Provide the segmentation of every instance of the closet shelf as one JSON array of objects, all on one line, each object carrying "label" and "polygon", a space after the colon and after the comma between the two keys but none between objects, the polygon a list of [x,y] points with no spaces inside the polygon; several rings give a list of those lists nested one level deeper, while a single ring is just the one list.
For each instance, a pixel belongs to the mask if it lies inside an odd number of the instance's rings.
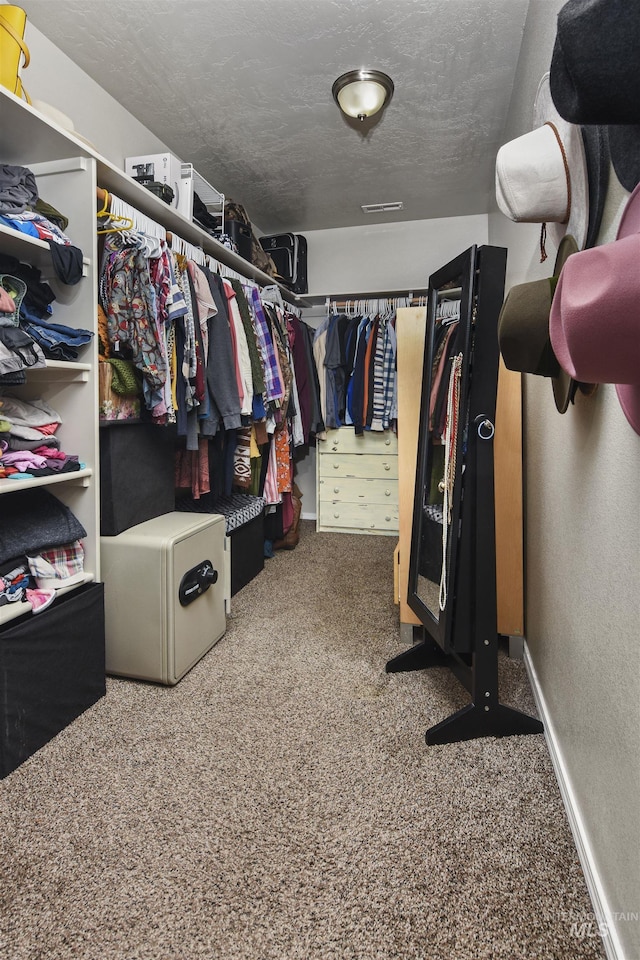
[{"label": "closet shelf", "polygon": [[69,158],[70,156],[87,157],[98,156],[85,142],[79,139],[4,87],[0,85],[0,114],[3,119],[3,162],[26,166],[45,161],[52,161]]},{"label": "closet shelf", "polygon": [[[224,246],[203,230],[131,178],[85,142],[76,137],[0,85],[0,114],[3,119],[3,129],[12,133],[3,152],[3,161],[28,167],[32,164],[75,156],[95,159],[97,168],[97,183],[115,195],[187,242],[202,248],[204,252],[239,274],[262,285],[272,285],[277,282],[240,256]],[[292,293],[284,286],[278,285],[285,301],[294,306],[303,307],[307,305],[304,299]]]},{"label": "closet shelf", "polygon": [[78,471],[62,474],[58,476],[54,475],[21,479],[20,480],[0,479],[0,495],[31,488],[43,486],[49,486],[60,483],[77,484],[83,486],[87,486],[88,480],[93,474],[93,470],[89,468],[85,468]]},{"label": "closet shelf", "polygon": [[62,382],[87,382],[92,368],[90,363],[81,363],[73,361],[63,361],[46,359],[46,367],[42,368],[29,369],[29,381]]},{"label": "closet shelf", "polygon": [[[30,603],[25,601],[10,603],[0,607],[0,627],[32,611],[32,607]],[[94,581],[94,573],[85,572],[84,579],[70,586],[61,588],[57,592],[58,597],[77,589],[85,584]]]},{"label": "closet shelf", "polygon": [[[0,241],[2,245],[3,252],[14,257],[22,262],[27,262],[41,271],[43,281],[55,278],[49,244],[41,239],[23,233],[13,228],[0,223]],[[83,276],[87,275],[90,261],[87,257],[83,257]]]},{"label": "closet shelf", "polygon": [[41,269],[44,262],[50,265],[51,257],[48,243],[38,238],[30,236],[4,224],[0,224],[0,237],[2,241],[3,251],[21,260],[28,258],[30,263],[35,264]]}]

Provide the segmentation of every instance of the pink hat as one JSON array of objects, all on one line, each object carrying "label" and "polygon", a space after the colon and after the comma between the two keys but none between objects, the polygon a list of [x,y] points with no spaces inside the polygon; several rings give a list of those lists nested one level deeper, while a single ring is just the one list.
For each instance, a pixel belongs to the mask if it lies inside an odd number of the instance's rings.
[{"label": "pink hat", "polygon": [[578,252],[567,260],[560,275],[550,314],[550,338],[554,353],[561,367],[574,379],[594,383],[614,383],[622,409],[634,430],[640,435],[640,287],[637,268],[640,263],[640,184],[630,196],[622,216],[615,241]]}]

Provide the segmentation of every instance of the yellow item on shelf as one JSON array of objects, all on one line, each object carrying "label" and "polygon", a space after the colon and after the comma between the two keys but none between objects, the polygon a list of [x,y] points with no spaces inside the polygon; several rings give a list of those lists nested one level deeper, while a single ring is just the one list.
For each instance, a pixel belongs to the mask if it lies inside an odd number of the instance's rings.
[{"label": "yellow item on shelf", "polygon": [[20,7],[13,5],[1,5],[0,10],[0,83],[17,96],[22,97],[30,104],[31,100],[22,84],[21,77],[21,70],[29,65],[30,59],[30,53],[23,39],[27,20],[26,12]]}]

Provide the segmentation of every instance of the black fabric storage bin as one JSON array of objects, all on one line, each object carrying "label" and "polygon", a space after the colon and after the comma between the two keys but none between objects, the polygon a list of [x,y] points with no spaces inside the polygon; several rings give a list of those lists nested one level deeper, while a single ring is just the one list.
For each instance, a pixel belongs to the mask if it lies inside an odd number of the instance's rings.
[{"label": "black fabric storage bin", "polygon": [[30,613],[6,625],[0,632],[0,779],[5,777],[105,694],[105,655],[104,588],[102,583],[85,585],[56,599],[51,607],[36,615]]},{"label": "black fabric storage bin", "polygon": [[231,596],[233,596],[264,569],[264,515],[262,514],[238,527],[229,534],[231,545]]},{"label": "black fabric storage bin", "polygon": [[100,426],[100,519],[102,536],[115,536],[138,524],[174,510],[175,437],[173,429],[145,423],[111,423]]},{"label": "black fabric storage bin", "polygon": [[210,493],[202,495],[197,501],[188,496],[178,496],[174,505],[177,511],[208,513],[216,513],[225,516],[226,533],[231,549],[230,595],[233,596],[252,579],[264,569],[264,560],[265,518],[263,498],[244,494],[233,494],[228,497],[217,497]]}]

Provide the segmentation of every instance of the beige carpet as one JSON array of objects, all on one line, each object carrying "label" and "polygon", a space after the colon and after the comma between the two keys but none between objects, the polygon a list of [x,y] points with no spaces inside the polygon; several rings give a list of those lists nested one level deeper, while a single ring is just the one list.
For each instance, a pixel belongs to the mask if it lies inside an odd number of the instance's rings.
[{"label": "beige carpet", "polygon": [[[445,669],[386,675],[385,661],[400,651],[396,608],[392,601],[392,538],[319,534],[305,521],[299,547],[267,561],[264,572],[235,597],[226,637],[174,688],[110,678],[107,696],[1,783],[0,956],[5,960],[236,960],[504,960],[585,960],[604,956],[598,940],[577,936],[572,923],[591,919],[591,906],[542,735],[426,747],[424,730],[468,702],[467,694]],[[501,659],[502,701],[528,711],[534,710],[522,663]]]}]

